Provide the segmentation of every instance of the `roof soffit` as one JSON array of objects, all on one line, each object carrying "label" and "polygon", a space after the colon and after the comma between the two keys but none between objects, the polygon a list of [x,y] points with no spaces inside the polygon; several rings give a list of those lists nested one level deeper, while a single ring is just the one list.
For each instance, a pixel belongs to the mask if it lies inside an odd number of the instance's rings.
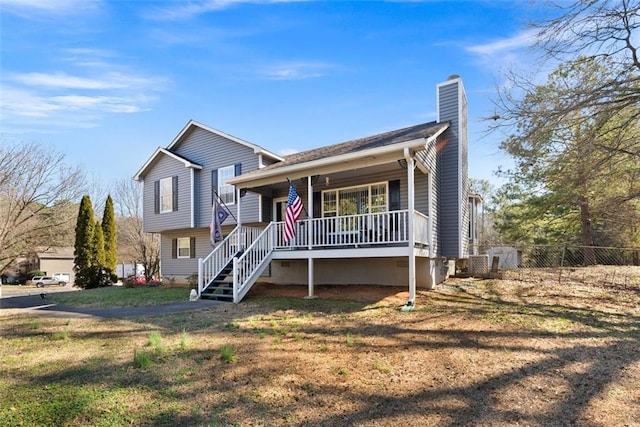
[{"label": "roof soffit", "polygon": [[155,162],[157,158],[161,155],[165,155],[173,159],[178,161],[183,164],[187,168],[189,168],[201,170],[203,167],[196,163],[192,162],[187,159],[168,150],[161,147],[158,147],[154,153],[134,176],[133,179],[139,181],[143,178],[147,171]]}]

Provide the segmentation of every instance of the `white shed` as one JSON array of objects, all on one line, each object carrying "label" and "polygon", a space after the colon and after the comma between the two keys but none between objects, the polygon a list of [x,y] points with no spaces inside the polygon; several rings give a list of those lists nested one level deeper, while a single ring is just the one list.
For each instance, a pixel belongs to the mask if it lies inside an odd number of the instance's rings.
[{"label": "white shed", "polygon": [[519,267],[521,263],[521,258],[520,253],[517,248],[509,246],[499,246],[497,247],[489,248],[488,252],[490,263],[493,257],[499,257],[499,262],[498,267],[501,269],[514,269]]}]

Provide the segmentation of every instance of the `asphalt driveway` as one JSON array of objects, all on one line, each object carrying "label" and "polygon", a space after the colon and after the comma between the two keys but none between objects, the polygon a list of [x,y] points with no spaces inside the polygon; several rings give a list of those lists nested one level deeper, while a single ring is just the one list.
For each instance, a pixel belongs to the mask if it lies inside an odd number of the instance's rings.
[{"label": "asphalt driveway", "polygon": [[44,298],[39,294],[25,296],[7,297],[0,298],[0,316],[6,311],[23,310],[35,314],[52,317],[83,317],[90,316],[106,318],[128,318],[145,317],[191,311],[222,305],[230,304],[228,302],[224,302],[212,300],[206,300],[188,301],[148,306],[113,308],[99,308],[77,307],[69,306],[58,304],[47,299],[45,294]]}]

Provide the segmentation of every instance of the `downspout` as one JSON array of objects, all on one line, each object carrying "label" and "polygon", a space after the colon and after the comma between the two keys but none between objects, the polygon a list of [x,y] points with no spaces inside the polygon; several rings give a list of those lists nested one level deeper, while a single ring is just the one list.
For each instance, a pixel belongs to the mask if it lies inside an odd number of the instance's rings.
[{"label": "downspout", "polygon": [[428,178],[428,228],[429,226],[428,233],[429,255],[432,259],[435,255],[434,251],[433,240],[433,172],[429,169]]},{"label": "downspout", "polygon": [[191,229],[195,227],[195,169],[191,167],[190,172],[190,208],[191,216],[190,221],[191,221],[190,225]]},{"label": "downspout", "polygon": [[415,206],[415,188],[414,175],[415,162],[411,152],[408,148],[404,148],[404,157],[407,163],[408,199],[408,210],[409,214],[408,219],[409,272],[408,271],[409,287],[409,300],[405,307],[413,307],[416,295],[416,267],[414,226]]}]

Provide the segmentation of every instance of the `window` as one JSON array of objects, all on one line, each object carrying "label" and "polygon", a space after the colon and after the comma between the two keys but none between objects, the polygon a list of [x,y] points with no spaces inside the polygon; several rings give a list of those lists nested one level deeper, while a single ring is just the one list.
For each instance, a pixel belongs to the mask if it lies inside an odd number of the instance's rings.
[{"label": "window", "polygon": [[160,213],[171,212],[173,209],[173,180],[170,176],[169,178],[160,179]]},{"label": "window", "polygon": [[236,167],[233,165],[218,169],[218,175],[217,179],[218,185],[218,194],[223,202],[226,204],[235,204],[235,188],[233,185],[227,184],[227,180],[235,176],[235,171]]},{"label": "window", "polygon": [[154,182],[154,211],[156,214],[170,212],[178,210],[178,176],[172,176]]},{"label": "window", "polygon": [[191,239],[187,237],[188,238],[178,238],[177,241],[177,258],[190,258],[191,250]]},{"label": "window", "polygon": [[387,182],[362,186],[352,187],[335,190],[324,191],[322,204],[323,212],[323,217],[342,216],[370,213],[386,212],[388,209]]},{"label": "window", "polygon": [[172,246],[172,252],[171,256],[173,259],[180,258],[195,258],[196,246],[196,242],[195,237],[187,237],[183,238],[173,238],[171,242]]}]

